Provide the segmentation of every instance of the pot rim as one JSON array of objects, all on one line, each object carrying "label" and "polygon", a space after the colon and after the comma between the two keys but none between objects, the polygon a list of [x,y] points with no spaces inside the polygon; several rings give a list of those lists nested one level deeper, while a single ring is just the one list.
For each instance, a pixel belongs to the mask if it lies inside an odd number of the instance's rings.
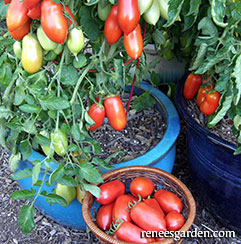
[{"label": "pot rim", "polygon": [[187,110],[187,103],[184,97],[183,96],[183,90],[185,81],[189,73],[186,73],[177,83],[175,93],[176,106],[179,112],[182,117],[187,123],[189,126],[198,132],[205,135],[212,143],[217,144],[230,150],[235,151],[237,147],[233,144],[227,141],[212,133],[206,129],[202,127],[192,118]]}]

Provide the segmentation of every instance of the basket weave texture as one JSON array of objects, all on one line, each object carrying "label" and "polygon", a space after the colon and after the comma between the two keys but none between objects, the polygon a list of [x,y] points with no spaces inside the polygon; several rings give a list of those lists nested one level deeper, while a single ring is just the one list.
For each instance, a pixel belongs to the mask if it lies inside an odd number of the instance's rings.
[{"label": "basket weave texture", "polygon": [[[182,200],[183,205],[183,209],[182,214],[186,221],[182,228],[178,231],[185,231],[189,230],[195,218],[196,212],[196,206],[195,201],[191,193],[185,185],[173,175],[165,171],[161,170],[157,168],[146,166],[133,166],[129,167],[125,167],[108,172],[103,175],[104,183],[109,182],[115,180],[119,180],[123,182],[126,186],[126,192],[128,192],[130,183],[134,178],[139,177],[145,177],[151,179],[154,183],[156,187],[161,187],[161,188],[174,193]],[[86,224],[90,230],[94,233],[101,243],[106,244],[127,244],[128,242],[117,240],[108,235],[98,227],[95,221],[95,217],[97,212],[97,203],[94,197],[87,191],[84,198],[82,208],[83,217]],[[166,238],[165,240],[154,243],[162,244],[181,243],[182,239],[176,242],[171,238]],[[94,211],[92,216],[91,209]]]}]

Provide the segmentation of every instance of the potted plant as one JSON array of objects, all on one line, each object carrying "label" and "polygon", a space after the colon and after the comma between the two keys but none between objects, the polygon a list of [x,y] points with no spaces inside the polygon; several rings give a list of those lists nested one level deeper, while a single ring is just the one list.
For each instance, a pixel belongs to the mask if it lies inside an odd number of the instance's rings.
[{"label": "potted plant", "polygon": [[[0,118],[1,133],[0,138],[0,145],[11,152],[9,163],[11,170],[16,173],[11,178],[18,180],[23,189],[12,194],[12,198],[17,199],[28,198],[32,200],[31,204],[22,206],[19,216],[19,224],[22,232],[26,234],[34,228],[35,206],[40,209],[43,213],[59,222],[72,227],[84,228],[81,213],[81,205],[76,199],[72,202],[76,195],[81,199],[85,191],[89,191],[95,196],[100,195],[100,190],[95,184],[103,182],[99,168],[103,170],[110,170],[114,167],[120,167],[133,164],[138,165],[159,163],[158,167],[171,171],[175,157],[175,142],[180,129],[179,119],[175,108],[166,96],[148,84],[140,84],[144,70],[148,73],[149,67],[145,68],[145,58],[142,54],[142,37],[139,26],[138,33],[140,49],[136,50],[129,50],[132,46],[120,36],[113,42],[112,37],[105,34],[105,20],[110,11],[110,4],[106,1],[90,1],[86,4],[82,1],[63,1],[45,0],[33,5],[32,1],[6,0],[7,8],[6,27],[2,26],[3,31],[0,41],[1,95]],[[166,120],[168,125],[164,139],[148,153],[136,159],[112,166],[108,164],[111,158],[118,156],[119,152],[104,159],[100,159],[101,149],[100,144],[93,137],[92,131],[96,125],[100,126],[104,120],[103,111],[105,107],[108,119],[112,127],[117,130],[122,130],[126,124],[126,114],[120,98],[117,94],[122,94],[125,88],[131,93],[144,94],[138,101],[142,108],[155,104]],[[111,117],[116,110],[110,110],[111,105],[106,105],[110,98],[116,100],[121,110],[118,115],[121,121]],[[128,72],[133,65],[138,65],[140,72],[133,79],[140,88],[134,88],[134,83]],[[92,113],[90,108],[99,110]],[[47,11],[52,8],[52,15]],[[97,10],[98,16],[92,13]],[[147,25],[143,24],[143,31]],[[94,113],[98,113],[97,119]],[[128,88],[129,83],[133,85]]]},{"label": "potted plant", "polygon": [[201,1],[193,5],[192,12],[187,11],[186,0],[175,14],[181,13],[184,24],[184,30],[192,29],[193,35],[189,37],[190,42],[194,43],[195,50],[189,70],[192,73],[185,76],[178,84],[176,90],[176,101],[177,107],[182,116],[187,123],[188,128],[187,141],[187,154],[189,159],[193,180],[199,192],[200,196],[208,207],[219,220],[228,227],[240,232],[241,225],[236,213],[240,212],[240,204],[236,204],[241,201],[241,159],[240,155],[241,151],[240,94],[240,41],[240,14],[241,4],[237,1]]}]

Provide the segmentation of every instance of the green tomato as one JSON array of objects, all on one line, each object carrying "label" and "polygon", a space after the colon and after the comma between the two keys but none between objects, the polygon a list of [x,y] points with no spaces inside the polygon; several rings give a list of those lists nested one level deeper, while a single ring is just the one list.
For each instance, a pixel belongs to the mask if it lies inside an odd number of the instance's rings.
[{"label": "green tomato", "polygon": [[110,12],[112,6],[109,2],[105,7],[102,7],[100,1],[98,4],[97,10],[98,16],[102,21],[106,21],[107,18]]},{"label": "green tomato", "polygon": [[56,187],[56,194],[62,197],[67,201],[67,205],[63,205],[66,206],[67,206],[75,199],[76,195],[76,188],[74,187],[72,187],[64,185],[58,183]]},{"label": "green tomato", "polygon": [[69,33],[67,41],[67,45],[70,51],[76,56],[81,50],[84,46],[84,36],[82,30],[77,28],[73,28]]},{"label": "green tomato", "polygon": [[21,47],[21,42],[17,41],[15,41],[15,43],[13,45],[13,50],[15,54],[18,59],[21,59],[22,48]]},{"label": "green tomato", "polygon": [[153,2],[151,6],[147,12],[145,12],[143,16],[146,22],[152,25],[155,25],[159,19],[160,17],[160,10],[158,2],[158,0],[153,0]]},{"label": "green tomato", "polygon": [[63,45],[62,44],[58,44],[56,48],[57,49],[52,50],[58,55],[63,51]]},{"label": "green tomato", "polygon": [[145,13],[149,10],[153,3],[153,0],[138,0],[138,4],[139,10],[141,15]]},{"label": "green tomato", "polygon": [[40,25],[38,29],[37,30],[37,37],[43,49],[48,51],[53,50],[57,48],[57,43],[56,43],[49,39],[47,35],[45,33],[41,25]]},{"label": "green tomato", "polygon": [[[41,145],[41,147],[46,156],[53,157],[54,153],[54,152],[53,148],[52,151],[50,145],[44,146]],[[40,134],[48,138],[49,138],[49,133],[46,131],[41,131]]]},{"label": "green tomato", "polygon": [[167,20],[168,20],[168,4],[169,0],[158,0],[160,11],[160,13],[161,17]]},{"label": "green tomato", "polygon": [[68,146],[68,139],[66,135],[67,134],[64,134],[59,128],[58,131],[55,133],[51,133],[51,139],[53,142],[54,151],[60,156],[64,156],[66,154]]},{"label": "green tomato", "polygon": [[54,61],[57,57],[57,55],[54,51],[50,51],[44,56],[44,60],[50,62],[50,61]]}]

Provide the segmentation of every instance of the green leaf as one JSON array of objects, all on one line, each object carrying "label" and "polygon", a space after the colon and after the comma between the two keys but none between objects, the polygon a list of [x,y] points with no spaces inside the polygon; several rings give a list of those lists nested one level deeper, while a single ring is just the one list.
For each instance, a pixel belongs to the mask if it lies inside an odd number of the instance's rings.
[{"label": "green leaf", "polygon": [[166,43],[166,39],[161,30],[155,29],[152,35],[153,41],[154,39],[155,44],[160,45],[164,45]]},{"label": "green leaf", "polygon": [[23,102],[25,95],[25,90],[24,86],[20,85],[22,86],[16,86],[15,90],[14,99],[14,105],[19,105]]},{"label": "green leaf", "polygon": [[136,112],[140,112],[141,111],[152,107],[156,102],[156,100],[152,97],[154,96],[151,96],[149,91],[146,91],[146,92],[139,96],[134,102],[132,106],[133,107],[131,108],[136,110]]},{"label": "green leaf", "polygon": [[94,125],[95,124],[94,120],[90,117],[87,111],[85,111],[84,118],[85,116],[85,121],[90,125]]},{"label": "green leaf", "polygon": [[25,104],[20,106],[19,105],[19,109],[23,111],[23,112],[30,113],[38,113],[40,111],[41,107],[38,105],[29,104]]},{"label": "green leaf", "polygon": [[228,72],[224,72],[226,73],[222,73],[220,74],[218,79],[215,85],[215,90],[216,90],[220,92],[225,91],[223,90],[227,89],[228,84],[229,86],[230,77],[230,73]]},{"label": "green leaf", "polygon": [[113,78],[114,78],[122,89],[124,89],[125,85],[125,71],[124,64],[122,59],[114,59],[114,66],[115,74]]},{"label": "green leaf", "polygon": [[112,155],[109,156],[108,160],[104,160],[99,158],[94,157],[96,158],[93,158],[92,163],[95,164],[96,164],[96,165],[108,170],[114,169],[115,167],[111,165],[109,165],[107,161],[110,161],[111,158],[109,157],[112,156],[114,158],[116,156],[121,152],[116,152],[115,154],[114,152],[115,155],[112,154]]},{"label": "green leaf", "polygon": [[80,166],[79,173],[81,177],[91,183],[99,183],[103,182],[103,180],[100,173],[99,172],[93,165],[87,162],[82,162]]},{"label": "green leaf", "polygon": [[61,78],[61,83],[64,85],[69,86],[73,86],[77,83],[78,79],[78,73],[76,69],[71,65],[68,65],[68,66],[64,64],[63,66]]},{"label": "green leaf", "polygon": [[10,177],[14,180],[19,180],[32,177],[32,169],[28,169],[30,168],[22,170],[21,170],[17,172],[13,175]]},{"label": "green leaf", "polygon": [[99,143],[100,142],[98,142],[94,140],[90,140],[89,143],[91,144],[93,151],[94,154],[99,155],[101,154],[101,147]]},{"label": "green leaf", "polygon": [[49,146],[50,144],[50,139],[47,137],[40,134],[38,134],[35,136],[35,140],[39,145],[44,146]]},{"label": "green leaf", "polygon": [[81,141],[85,139],[85,138],[80,132],[78,124],[73,124],[72,128],[71,129],[71,133],[76,141]]},{"label": "green leaf", "polygon": [[13,193],[11,196],[12,199],[17,200],[28,199],[28,198],[32,199],[36,193],[36,190],[32,189],[31,188],[31,192],[30,190],[19,190]]},{"label": "green leaf", "polygon": [[49,185],[53,185],[54,183],[55,182],[62,178],[63,177],[65,173],[64,169],[64,165],[63,164],[59,164],[59,167],[52,172],[49,178]]},{"label": "green leaf", "polygon": [[36,213],[36,212],[35,208],[31,205],[23,205],[21,209],[19,214],[18,223],[21,230],[23,234],[27,234],[33,230],[35,226],[34,223],[34,216]]},{"label": "green leaf", "polygon": [[89,192],[94,196],[97,198],[99,198],[101,191],[99,187],[95,185],[83,183],[84,190]]},{"label": "green leaf", "polygon": [[46,202],[52,205],[53,204],[58,204],[63,206],[67,205],[67,201],[62,197],[54,193],[45,194],[47,193],[44,191],[43,190],[40,194],[40,195],[45,197],[46,198]]},{"label": "green leaf", "polygon": [[25,160],[31,156],[32,152],[32,147],[30,141],[27,139],[20,142],[20,150],[23,157],[23,160]]},{"label": "green leaf", "polygon": [[21,153],[17,152],[19,153],[15,154],[12,153],[9,159],[9,167],[12,172],[13,172],[17,171],[18,167],[18,164],[21,158]]},{"label": "green leaf", "polygon": [[54,95],[50,95],[42,99],[39,99],[41,105],[44,110],[61,110],[66,109],[70,107],[69,101],[62,97],[55,97]]},{"label": "green leaf", "polygon": [[96,4],[101,0],[89,0],[85,3],[87,6],[91,6]]},{"label": "green leaf", "polygon": [[237,149],[235,150],[234,155],[236,155],[241,154],[241,145],[238,145]]},{"label": "green leaf", "polygon": [[237,87],[238,92],[235,100],[234,103],[236,105],[239,103],[241,95],[241,56],[240,54],[237,60],[235,65],[234,72],[232,74],[233,77],[235,77],[236,89]]},{"label": "green leaf", "polygon": [[64,185],[74,187],[78,186],[77,185],[77,184],[75,180],[72,176],[68,175],[65,175],[61,178],[57,178],[56,181],[61,184]]},{"label": "green leaf", "polygon": [[214,22],[216,25],[224,28],[225,27],[229,24],[227,23],[223,23],[227,6],[226,8],[225,3],[223,0],[210,0],[211,4],[211,12],[212,18]]},{"label": "green leaf", "polygon": [[237,114],[234,118],[233,123],[234,121],[234,125],[237,130],[239,130],[239,128],[241,124],[241,116]]},{"label": "green leaf", "polygon": [[11,118],[13,114],[12,115],[12,111],[8,108],[4,106],[0,106],[0,118],[5,118],[6,119]]},{"label": "green leaf", "polygon": [[6,138],[8,134],[8,131],[5,125],[6,121],[4,119],[0,119],[0,145],[5,149],[7,149],[6,142]]},{"label": "green leaf", "polygon": [[194,61],[192,66],[188,69],[191,70],[195,70],[202,64],[204,59],[207,52],[208,45],[206,43],[202,43],[199,48],[198,51],[197,55]]},{"label": "green leaf", "polygon": [[38,180],[42,164],[42,163],[41,161],[37,161],[36,163],[35,161],[35,164],[33,168],[32,175],[32,185],[34,185]]},{"label": "green leaf", "polygon": [[78,69],[79,69],[85,66],[86,64],[87,66],[87,58],[85,57],[86,56],[80,53],[79,55],[78,53],[77,59],[75,58],[73,62],[74,67]]}]

